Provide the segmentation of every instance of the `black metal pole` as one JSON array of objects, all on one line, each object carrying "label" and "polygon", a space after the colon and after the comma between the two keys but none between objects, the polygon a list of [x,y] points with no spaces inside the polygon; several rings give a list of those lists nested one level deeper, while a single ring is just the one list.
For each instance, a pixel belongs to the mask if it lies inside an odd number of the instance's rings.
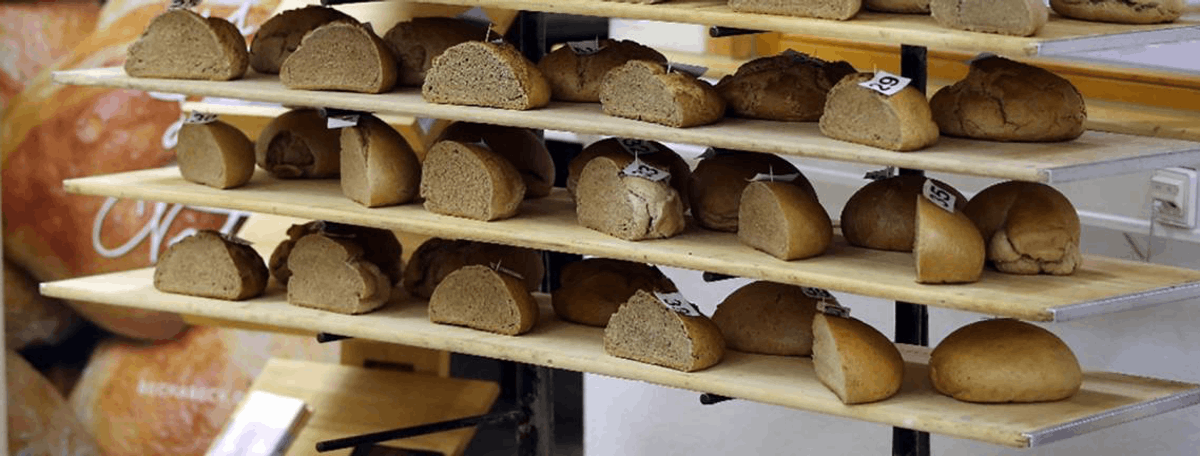
[{"label": "black metal pole", "polygon": [[463,418],[398,429],[318,442],[315,449],[319,452],[325,452],[341,449],[375,444],[393,440],[481,425],[523,420],[526,416],[526,411],[521,409]]}]

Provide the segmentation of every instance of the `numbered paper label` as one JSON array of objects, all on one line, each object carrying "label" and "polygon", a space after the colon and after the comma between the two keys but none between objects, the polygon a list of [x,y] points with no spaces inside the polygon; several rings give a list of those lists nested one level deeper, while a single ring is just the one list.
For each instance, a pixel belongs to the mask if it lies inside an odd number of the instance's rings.
[{"label": "numbered paper label", "polygon": [[171,1],[168,7],[170,9],[189,9],[193,8],[197,6],[201,3],[201,0],[171,0]]},{"label": "numbered paper label", "polygon": [[864,178],[871,180],[880,180],[890,178],[896,175],[896,168],[890,166],[883,169],[872,171],[865,174]]},{"label": "numbered paper label", "polygon": [[216,114],[209,114],[197,112],[191,112],[188,117],[184,121],[184,123],[189,124],[205,124],[210,123],[218,119]]},{"label": "numbered paper label", "polygon": [[820,301],[817,305],[817,310],[825,314],[845,318],[849,318],[850,314],[850,309],[842,306],[834,302],[826,301]]},{"label": "numbered paper label", "polygon": [[956,198],[951,192],[934,184],[933,180],[926,179],[923,189],[923,194],[926,198],[946,211],[953,213],[955,208]]},{"label": "numbered paper label", "polygon": [[799,52],[789,48],[782,54],[792,58],[794,62],[811,65],[819,67],[824,66],[826,62],[822,60],[804,53]]},{"label": "numbered paper label", "polygon": [[673,71],[677,71],[688,74],[694,77],[699,78],[703,76],[707,72],[708,68],[704,66],[683,64],[679,63],[668,63],[668,72]]},{"label": "numbered paper label", "polygon": [[779,182],[790,182],[800,178],[800,173],[794,173],[778,175],[759,173],[750,179],[750,182],[762,181]]},{"label": "numbered paper label", "polygon": [[834,301],[835,297],[824,289],[812,287],[801,287],[802,293],[807,297],[822,301]]},{"label": "numbered paper label", "polygon": [[635,158],[635,160],[622,170],[621,175],[643,178],[653,181],[662,181],[670,178],[670,173],[650,165],[640,160]]},{"label": "numbered paper label", "polygon": [[688,316],[699,317],[704,316],[695,305],[690,302],[679,292],[668,293],[654,292],[654,295],[670,309],[676,312]]},{"label": "numbered paper label", "polygon": [[617,139],[617,141],[626,152],[636,157],[640,155],[646,155],[656,153],[662,150],[652,142],[643,140],[624,138]]},{"label": "numbered paper label", "polygon": [[327,117],[327,129],[337,129],[354,126],[358,125],[359,115],[340,115],[338,116],[333,116]]},{"label": "numbered paper label", "polygon": [[881,71],[875,73],[874,78],[868,81],[860,82],[859,85],[876,91],[887,96],[893,95],[909,85],[911,79]]},{"label": "numbered paper label", "polygon": [[602,48],[598,39],[593,39],[591,40],[567,42],[567,46],[577,55],[585,56],[594,54],[600,51]]}]

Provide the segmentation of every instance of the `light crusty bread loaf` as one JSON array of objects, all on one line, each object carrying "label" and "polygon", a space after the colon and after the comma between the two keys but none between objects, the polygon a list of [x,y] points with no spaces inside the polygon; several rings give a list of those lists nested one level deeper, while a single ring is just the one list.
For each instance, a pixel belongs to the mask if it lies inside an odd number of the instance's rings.
[{"label": "light crusty bread loaf", "polygon": [[563,101],[600,103],[600,87],[607,72],[632,60],[644,60],[664,64],[668,61],[662,54],[653,49],[630,40],[621,40],[601,39],[595,43],[598,50],[592,53],[578,53],[569,45],[562,46],[543,57],[538,63],[538,67],[546,77],[550,85],[553,99]]},{"label": "light crusty bread loaf", "polygon": [[743,191],[753,177],[758,174],[772,174],[776,176],[797,175],[790,182],[804,188],[816,197],[816,193],[811,184],[791,163],[775,155],[749,152],[735,152],[702,159],[691,175],[688,185],[688,196],[693,219],[702,227],[713,230],[732,232],[738,231],[738,215]]},{"label": "light crusty bread loaf", "polygon": [[[901,175],[871,182],[854,193],[844,206],[840,216],[840,228],[845,239],[849,244],[865,248],[898,251],[912,251],[915,234],[916,196],[921,195],[926,178],[918,175]],[[955,189],[942,181],[934,180],[937,185],[955,195],[955,208],[962,209],[966,205],[967,199]]]},{"label": "light crusty bread loaf", "polygon": [[[611,157],[616,156],[628,157],[633,155],[632,150],[637,152],[637,157],[644,162],[659,169],[667,170],[670,174],[670,185],[682,196],[687,194],[687,183],[691,174],[690,168],[686,161],[676,152],[663,144],[656,141],[648,141],[614,137],[601,140],[587,146],[569,162],[566,187],[570,195],[574,198],[577,185],[584,166],[592,159],[599,156]],[[689,206],[688,199],[682,198],[685,212]]]},{"label": "light crusty bread loaf", "polygon": [[930,13],[930,0],[863,0],[863,8],[870,11],[900,13]]},{"label": "light crusty bread loaf", "polygon": [[561,286],[552,292],[552,303],[555,313],[564,320],[590,326],[605,327],[613,313],[638,290],[669,292],[678,291],[674,283],[656,268],[646,264],[606,258],[590,258],[568,264],[561,270],[560,280]]},{"label": "light crusty bread loaf", "polygon": [[738,219],[738,239],[744,244],[786,261],[808,258],[822,254],[831,244],[833,231],[832,223],[827,213],[813,194],[801,186],[786,182],[755,181],[746,186],[741,196]]},{"label": "light crusty bread loaf", "polygon": [[417,196],[422,172],[422,166],[412,149],[399,132],[373,115],[359,114],[357,125],[340,129],[340,177],[343,194],[363,206],[376,207],[408,203]]},{"label": "light crusty bread loaf", "polygon": [[289,89],[310,90],[329,90],[368,93],[382,93],[393,89],[397,76],[395,60],[390,51],[382,41],[369,27],[354,20],[336,20],[321,25],[304,35],[300,45],[283,63],[279,73],[282,84]]},{"label": "light crusty bread loaf", "polygon": [[1067,80],[1041,68],[994,56],[973,60],[966,78],[938,91],[929,101],[933,116],[942,134],[988,140],[1007,141],[1062,141],[1077,138],[1085,131],[1084,124],[1087,116],[1084,99],[1078,90]]},{"label": "light crusty bread loaf", "polygon": [[817,311],[817,300],[807,296],[799,286],[765,281],[756,281],[741,287],[726,297],[718,306],[712,317],[713,322],[719,327],[729,348],[741,352],[787,356],[808,356],[812,354],[813,336],[813,319]]},{"label": "light crusty bread loaf", "polygon": [[404,287],[411,295],[429,298],[436,287],[450,273],[468,265],[489,265],[497,264],[522,275],[527,291],[537,291],[542,283],[545,271],[542,256],[538,251],[517,247],[464,240],[450,240],[434,238],[423,243],[413,252],[405,269],[403,280]]},{"label": "light crusty bread loaf", "polygon": [[296,109],[287,112],[273,119],[260,133],[255,143],[255,158],[258,166],[278,178],[327,178],[339,175],[340,165],[340,130],[326,128],[327,121],[316,109]]},{"label": "light crusty bread loaf", "polygon": [[422,167],[420,195],[424,200],[424,209],[435,213],[486,221],[502,219],[516,215],[526,190],[525,185],[518,171],[508,160],[484,146],[449,140],[444,140],[433,146],[428,152]]},{"label": "light crusty bread loaf", "polygon": [[1010,319],[992,319],[969,324],[951,333],[932,351],[929,363],[929,376],[936,391],[962,401],[992,403],[1054,401],[1069,398],[1081,388],[1082,374],[1078,360],[1068,346],[1052,333],[1038,326]]},{"label": "light crusty bread loaf", "polygon": [[259,296],[265,289],[269,275],[265,262],[251,246],[211,230],[201,230],[169,247],[156,264],[153,283],[155,288],[163,292],[227,300],[243,300]]},{"label": "light crusty bread loaf", "polygon": [[179,79],[230,80],[241,78],[246,72],[248,65],[248,53],[244,38],[234,25],[225,19],[214,17],[206,18],[186,9],[171,9],[152,20],[138,40],[129,46],[124,68],[127,74],[134,77]]},{"label": "light crusty bread loaf", "polygon": [[844,404],[855,404],[873,402],[889,398],[898,392],[903,382],[905,363],[896,346],[876,329],[861,321],[850,317],[841,317],[818,313],[813,319],[813,363],[817,379],[832,391]]},{"label": "light crusty bread loaf", "polygon": [[605,73],[600,90],[600,103],[605,114],[655,123],[675,127],[688,127],[714,123],[722,118],[726,107],[724,100],[709,83],[678,71],[669,72],[661,63],[642,60],[632,60]]},{"label": "light crusty bread loaf", "polygon": [[335,9],[316,5],[311,5],[301,8],[284,11],[273,16],[261,25],[255,33],[250,45],[249,56],[249,64],[256,72],[267,74],[278,74],[284,62],[299,46],[304,35],[321,25],[337,20],[353,20],[351,17]]},{"label": "light crusty bread loaf", "polygon": [[87,428],[76,415],[56,388],[24,358],[11,349],[5,350],[6,384],[7,447],[10,455],[98,455],[105,454]]},{"label": "light crusty bread loaf", "polygon": [[535,198],[547,196],[553,187],[555,176],[555,167],[553,159],[540,138],[528,129],[523,128],[465,122],[455,122],[444,129],[439,136],[437,141],[450,140],[466,143],[476,143],[482,141],[489,149],[503,157],[517,168],[526,187],[525,198]]},{"label": "light crusty bread loaf", "polygon": [[734,12],[758,13],[804,17],[812,17],[826,19],[847,20],[856,15],[862,6],[862,0],[831,0],[809,1],[771,0],[729,0],[728,5]]},{"label": "light crusty bread loaf", "polygon": [[254,171],[254,145],[247,136],[235,127],[218,120],[206,123],[186,123],[181,126],[175,151],[182,177],[187,180],[220,189],[236,188],[243,185],[251,179]]},{"label": "light crusty bread loaf", "polygon": [[1187,7],[1185,0],[1050,0],[1050,7],[1057,13],[1063,16],[1082,20],[1121,23],[1134,24],[1149,24],[1171,22],[1179,18]]},{"label": "light crusty bread loaf", "polygon": [[399,22],[385,33],[383,39],[392,51],[397,61],[399,77],[398,84],[405,86],[421,86],[435,58],[450,47],[468,41],[486,39],[488,34],[487,28],[463,19],[446,17],[420,17],[407,21]]},{"label": "light crusty bread loaf", "polygon": [[506,43],[495,43],[479,41],[467,41],[448,48],[440,55],[435,57],[422,86],[422,96],[427,102],[434,103],[490,107],[515,110],[528,110],[546,106],[550,99],[550,87],[541,71],[513,46]]},{"label": "light crusty bread loaf", "polygon": [[1077,212],[1068,199],[1054,188],[1040,183],[1010,181],[992,185],[974,196],[964,209],[964,213],[971,219],[979,230],[987,247],[987,259],[1002,272],[1021,274],[1045,273],[1059,275],[1070,275],[1083,263],[1079,246],[1081,227]]},{"label": "light crusty bread loaf", "polygon": [[445,277],[433,292],[429,302],[429,317],[432,322],[460,326],[507,335],[517,335],[525,333],[533,328],[539,317],[539,305],[525,288],[522,279],[504,272],[481,265],[469,265],[455,271]]},{"label": "light crusty bread loaf", "polygon": [[578,223],[582,226],[629,241],[665,238],[681,233],[686,227],[681,195],[669,183],[669,178],[657,181],[641,177],[624,175],[623,170],[635,161],[632,156],[618,157],[597,157],[589,161],[581,173],[576,192],[576,207]]},{"label": "light crusty bread loaf", "polygon": [[859,73],[845,77],[830,90],[819,124],[821,133],[832,138],[901,152],[921,149],[937,143],[939,135],[937,124],[933,120],[928,102],[924,94],[911,85],[890,96],[885,95],[859,84],[875,77],[872,73]]},{"label": "light crusty bread loaf", "polygon": [[355,241],[362,248],[364,259],[376,265],[387,276],[393,285],[400,283],[404,271],[402,259],[403,248],[392,231],[376,228],[322,221],[314,221],[300,225],[293,225],[287,229],[287,238],[280,242],[273,251],[268,263],[271,276],[279,283],[286,285],[292,274],[288,264],[288,259],[298,240],[309,234],[320,233],[339,239]]},{"label": "light crusty bread loaf", "polygon": [[982,273],[986,255],[985,244],[978,230],[963,211],[956,209],[952,212],[945,210],[922,195],[917,195],[913,249],[916,271],[916,282],[921,283],[965,283],[977,281]]},{"label": "light crusty bread loaf", "polygon": [[366,259],[364,247],[355,240],[331,236],[319,232],[306,235],[297,240],[288,257],[287,263],[292,275],[287,283],[287,300],[289,304],[345,314],[362,314],[379,308],[386,304],[391,295],[391,281],[377,266]]},{"label": "light crusty bread loaf", "polygon": [[725,343],[719,328],[709,318],[692,308],[694,316],[681,313],[671,309],[652,292],[638,290],[612,316],[604,332],[604,348],[606,353],[613,356],[661,366],[685,372],[693,372],[716,364],[724,357]]},{"label": "light crusty bread loaf", "polygon": [[941,26],[954,29],[1018,36],[1032,36],[1048,22],[1049,9],[1043,0],[930,0],[930,10],[933,17]]},{"label": "light crusty bread loaf", "polygon": [[782,54],[755,59],[740,66],[735,74],[724,76],[716,86],[717,90],[727,102],[729,114],[738,116],[771,120],[806,122],[819,120],[823,112],[828,91],[843,77],[857,71],[846,61],[829,62],[790,50]]},{"label": "light crusty bread loaf", "polygon": [[5,348],[12,350],[21,350],[27,347],[43,345],[56,345],[68,338],[79,329],[82,320],[62,301],[42,295],[39,291],[39,285],[27,272],[7,259],[3,259],[3,300]]}]

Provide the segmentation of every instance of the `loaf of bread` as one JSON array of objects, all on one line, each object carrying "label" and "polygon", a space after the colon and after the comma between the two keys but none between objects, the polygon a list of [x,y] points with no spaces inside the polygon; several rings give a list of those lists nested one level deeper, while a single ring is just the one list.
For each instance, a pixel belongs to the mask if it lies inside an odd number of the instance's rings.
[{"label": "loaf of bread", "polygon": [[523,128],[465,122],[455,122],[446,127],[439,136],[437,141],[450,140],[466,143],[477,143],[481,141],[487,148],[503,157],[517,168],[526,187],[525,198],[537,198],[547,196],[553,187],[555,176],[555,167],[553,159],[540,138],[528,129]]},{"label": "loaf of bread", "polygon": [[430,149],[423,164],[420,191],[426,210],[440,214],[489,221],[515,216],[527,190],[519,172],[509,161],[486,146],[449,140],[439,142]]},{"label": "loaf of bread", "polygon": [[309,5],[304,7],[285,11],[275,15],[262,24],[255,33],[250,45],[249,56],[249,65],[257,72],[267,74],[279,74],[284,61],[300,46],[303,37],[309,32],[320,26],[336,20],[353,20],[353,18],[335,9],[317,5]]},{"label": "loaf of bread", "polygon": [[298,240],[309,234],[320,233],[329,237],[356,242],[362,250],[364,259],[376,265],[388,278],[392,285],[400,284],[404,269],[402,260],[403,248],[393,232],[384,229],[322,221],[314,221],[300,225],[293,225],[287,229],[287,238],[280,242],[273,251],[268,263],[270,274],[280,284],[287,285],[292,274],[288,264],[288,259]]},{"label": "loaf of bread", "polygon": [[269,276],[265,262],[253,248],[243,242],[210,230],[200,230],[195,234],[181,240],[170,247],[158,261],[155,267],[153,283],[156,289],[163,292],[227,300],[243,300],[259,296],[265,289]]},{"label": "loaf of bread", "polygon": [[489,34],[487,28],[463,19],[446,17],[418,17],[407,21],[399,22],[385,33],[383,39],[392,51],[398,64],[398,84],[404,86],[418,86],[422,85],[434,59],[450,47],[471,40],[485,40]]},{"label": "loaf of bread", "polygon": [[256,164],[276,178],[328,178],[338,176],[340,169],[340,130],[326,128],[327,122],[316,109],[293,109],[275,118],[268,123],[259,134],[254,146]]},{"label": "loaf of bread", "polygon": [[178,164],[182,177],[189,181],[220,189],[240,187],[250,181],[254,171],[254,145],[247,136],[235,127],[219,120],[215,120],[207,123],[186,123],[181,126],[175,151]]},{"label": "loaf of bread", "polygon": [[399,132],[375,116],[363,113],[358,115],[357,125],[343,128],[340,135],[340,178],[343,194],[363,206],[376,207],[408,203],[418,196],[422,171],[422,166],[412,149]]},{"label": "loaf of bread", "polygon": [[435,57],[422,86],[422,96],[428,102],[433,103],[490,107],[514,110],[527,110],[542,107],[548,104],[550,99],[550,87],[541,71],[511,44],[479,41],[468,41],[447,48],[442,54]]},{"label": "loaf of bread", "polygon": [[[612,236],[631,241],[650,239],[668,238],[680,233],[687,227],[681,196],[669,183],[669,175],[658,180],[626,174],[626,167],[654,168],[642,163],[638,166],[632,156],[617,157],[597,157],[590,160],[581,172],[576,191],[576,203],[577,219],[580,225]],[[660,176],[666,170],[655,170]]]},{"label": "loaf of bread", "polygon": [[284,61],[279,73],[281,83],[289,89],[346,91],[365,93],[382,93],[392,90],[397,78],[396,62],[391,52],[379,37],[369,27],[354,20],[336,20],[321,25],[304,35],[299,47]]},{"label": "loaf of bread", "polygon": [[632,60],[644,60],[664,64],[668,63],[666,57],[653,49],[630,40],[621,40],[601,39],[594,43],[596,50],[592,52],[575,50],[570,44],[562,46],[543,57],[538,63],[538,67],[546,77],[550,85],[553,99],[563,101],[600,103],[600,88],[604,77],[607,72]]},{"label": "loaf of bread", "polygon": [[469,264],[447,275],[435,289],[430,297],[428,310],[431,322],[460,326],[507,335],[518,335],[531,331],[539,317],[539,306],[523,283],[523,279],[489,266]]},{"label": "loaf of bread", "polygon": [[924,195],[917,195],[913,249],[916,271],[916,282],[921,283],[965,283],[978,281],[983,269],[986,253],[985,244],[978,230],[964,212],[956,208],[950,211],[932,201]]},{"label": "loaf of bread", "polygon": [[832,138],[901,152],[922,149],[937,142],[939,135],[937,124],[933,120],[929,104],[924,94],[911,85],[905,87],[895,94],[888,96],[859,84],[874,79],[873,73],[859,73],[845,77],[830,90],[819,124],[821,133]]},{"label": "loaf of bread", "polygon": [[735,74],[724,76],[716,86],[717,90],[727,102],[729,114],[744,117],[772,120],[803,122],[817,121],[822,116],[828,91],[843,77],[857,71],[846,61],[829,62],[790,50],[782,54],[754,59],[740,66]]},{"label": "loaf of bread", "polygon": [[[840,216],[840,227],[845,240],[852,245],[865,248],[906,252],[912,251],[915,234],[916,196],[921,195],[926,178],[918,175],[900,175],[871,182],[854,193],[844,206]],[[962,194],[948,184],[935,179],[934,183],[952,194],[955,198],[955,207],[960,210],[966,206],[967,200]]]},{"label": "loaf of bread", "polygon": [[669,71],[661,63],[642,60],[632,60],[607,72],[602,81],[599,98],[604,113],[613,116],[645,121],[675,127],[686,127],[710,124],[722,119],[726,107],[724,100],[709,83],[678,71]]},{"label": "loaf of bread", "polygon": [[734,12],[758,13],[791,16],[841,20],[846,20],[855,16],[861,8],[863,0],[837,0],[803,1],[755,0],[729,0],[728,5]]},{"label": "loaf of bread", "polygon": [[775,155],[749,152],[735,152],[702,159],[691,175],[688,185],[688,193],[692,217],[700,226],[712,230],[734,232],[738,231],[738,218],[742,194],[751,179],[760,174],[767,174],[777,176],[794,176],[790,182],[806,190],[816,198],[816,193],[811,184],[791,163]]},{"label": "loaf of bread", "polygon": [[413,252],[405,269],[403,280],[404,287],[410,294],[424,298],[429,298],[436,287],[450,273],[468,265],[500,265],[523,276],[526,290],[537,291],[541,285],[545,272],[542,256],[538,251],[518,247],[463,240],[450,240],[434,238],[423,243]]},{"label": "loaf of bread", "polygon": [[658,269],[646,264],[606,258],[588,258],[568,264],[562,268],[560,278],[561,286],[551,294],[554,312],[563,320],[591,326],[604,327],[608,324],[610,317],[638,290],[669,292],[677,291],[675,284]]},{"label": "loaf of bread", "polygon": [[866,323],[851,317],[840,317],[818,312],[813,319],[813,338],[812,355],[814,368],[818,380],[832,391],[844,404],[858,404],[883,400],[897,394],[903,382],[905,363],[898,349],[880,332]]},{"label": "loaf of bread", "polygon": [[1081,227],[1077,212],[1068,199],[1054,188],[1040,183],[1010,181],[993,185],[975,195],[963,210],[979,230],[987,247],[987,258],[999,271],[1017,274],[1039,274],[1070,275],[1082,264],[1082,258],[1079,246]]},{"label": "loaf of bread", "polygon": [[288,256],[287,263],[291,276],[287,283],[287,300],[289,304],[344,314],[362,314],[379,308],[386,304],[391,295],[391,282],[378,266],[367,260],[364,247],[355,239],[347,239],[320,232],[305,235],[296,241]]},{"label": "loaf of bread", "polygon": [[724,357],[725,343],[719,328],[691,304],[683,301],[677,293],[672,306],[664,302],[659,294],[639,289],[612,315],[604,332],[604,351],[609,355],[687,372],[697,371],[716,364]]},{"label": "loaf of bread", "polygon": [[1066,17],[1090,21],[1094,21],[1133,24],[1150,24],[1172,22],[1179,18],[1187,7],[1185,0],[1050,0],[1050,7],[1058,14]]},{"label": "loaf of bread", "polygon": [[104,455],[95,439],[75,414],[54,385],[44,377],[24,358],[16,353],[13,348],[5,349],[6,385],[7,446],[11,455]]},{"label": "loaf of bread", "polygon": [[217,17],[206,18],[186,9],[171,9],[152,20],[138,40],[129,46],[124,68],[127,74],[134,77],[153,78],[211,80],[223,81],[241,78],[247,70],[249,57],[244,38],[235,26],[227,20]]},{"label": "loaf of bread", "polygon": [[718,306],[712,317],[713,322],[719,327],[728,347],[734,350],[750,353],[787,356],[808,356],[812,354],[813,342],[813,320],[817,310],[817,300],[806,295],[800,286],[764,281],[756,281],[741,287],[726,297]]},{"label": "loaf of bread", "polygon": [[1018,36],[1032,36],[1048,22],[1049,9],[1043,0],[930,0],[930,10],[933,17],[941,26],[954,29]]},{"label": "loaf of bread", "polygon": [[863,7],[869,11],[899,13],[930,13],[930,0],[863,0]]},{"label": "loaf of bread", "polygon": [[831,244],[833,232],[832,223],[827,213],[813,194],[803,187],[789,182],[755,181],[746,186],[741,197],[738,216],[738,239],[744,244],[786,261],[808,258],[822,254]]},{"label": "loaf of bread", "polygon": [[994,319],[973,323],[958,329],[942,340],[932,352],[929,363],[930,380],[937,391],[961,401],[991,403],[1055,401],[1071,397],[1081,388],[1082,374],[1078,360],[1068,346],[1052,333],[1038,326],[1011,319]]},{"label": "loaf of bread", "polygon": [[1084,123],[1087,117],[1084,99],[1080,93],[1069,81],[1046,70],[1000,57],[993,56],[973,60],[966,78],[938,91],[929,101],[933,116],[942,134],[979,139],[1002,141],[1061,141],[1075,139],[1084,132]]},{"label": "loaf of bread", "polygon": [[[621,156],[628,157],[635,155],[642,161],[651,166],[668,171],[670,175],[669,183],[681,196],[687,194],[687,183],[691,175],[690,167],[680,155],[670,148],[656,141],[630,139],[613,137],[594,142],[586,147],[569,162],[566,187],[572,198],[576,198],[576,188],[584,166],[592,159],[600,156],[613,157]],[[688,199],[682,198],[685,212],[689,206]]]},{"label": "loaf of bread", "polygon": [[66,339],[80,327],[81,319],[60,300],[41,295],[38,288],[38,283],[18,266],[4,258],[3,263],[3,300],[5,348],[12,350],[21,350],[29,346],[55,345]]}]

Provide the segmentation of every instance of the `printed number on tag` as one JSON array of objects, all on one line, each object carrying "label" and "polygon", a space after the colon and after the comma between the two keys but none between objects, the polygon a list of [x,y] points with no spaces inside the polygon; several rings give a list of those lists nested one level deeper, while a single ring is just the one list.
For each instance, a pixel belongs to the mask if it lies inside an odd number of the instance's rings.
[{"label": "printed number on tag", "polygon": [[668,72],[673,70],[685,73],[697,78],[701,77],[707,72],[708,68],[704,66],[683,64],[679,63],[668,63]]},{"label": "printed number on tag", "polygon": [[209,114],[197,112],[191,112],[188,117],[184,121],[184,123],[191,124],[205,124],[210,123],[216,120],[218,115],[214,114]]},{"label": "printed number on tag", "polygon": [[834,296],[824,289],[812,287],[801,287],[802,293],[806,296],[810,298],[815,299],[822,301],[830,301],[835,300]]},{"label": "printed number on tag", "polygon": [[643,162],[639,159],[636,159],[621,171],[621,175],[626,176],[638,177],[654,181],[662,181],[670,178],[670,173],[664,170],[659,169]]},{"label": "printed number on tag", "polygon": [[849,318],[850,314],[850,309],[846,307],[841,306],[834,302],[820,301],[817,305],[817,310],[825,314],[836,316],[843,318]]},{"label": "printed number on tag", "polygon": [[698,317],[703,315],[695,305],[691,303],[678,292],[670,293],[666,293],[654,292],[654,295],[670,309],[678,313],[689,316]]},{"label": "printed number on tag", "polygon": [[327,118],[327,129],[337,129],[354,126],[358,125],[359,115],[343,115],[341,116],[331,116]]},{"label": "printed number on tag", "polygon": [[601,50],[600,42],[596,39],[592,40],[578,41],[567,42],[567,46],[577,55],[581,55],[582,56],[595,54]]},{"label": "printed number on tag", "polygon": [[933,183],[932,179],[926,179],[923,189],[923,195],[932,202],[947,211],[953,213],[956,201],[956,197],[947,190],[940,187]]},{"label": "printed number on tag", "polygon": [[860,82],[859,85],[876,91],[887,96],[893,95],[909,85],[911,79],[881,71],[875,74],[874,78],[868,81]]},{"label": "printed number on tag", "polygon": [[620,138],[617,141],[626,152],[636,157],[642,155],[652,154],[661,151],[653,142],[626,138]]},{"label": "printed number on tag", "polygon": [[193,8],[197,6],[201,3],[201,0],[171,0],[171,1],[168,7],[170,9],[189,9]]}]

